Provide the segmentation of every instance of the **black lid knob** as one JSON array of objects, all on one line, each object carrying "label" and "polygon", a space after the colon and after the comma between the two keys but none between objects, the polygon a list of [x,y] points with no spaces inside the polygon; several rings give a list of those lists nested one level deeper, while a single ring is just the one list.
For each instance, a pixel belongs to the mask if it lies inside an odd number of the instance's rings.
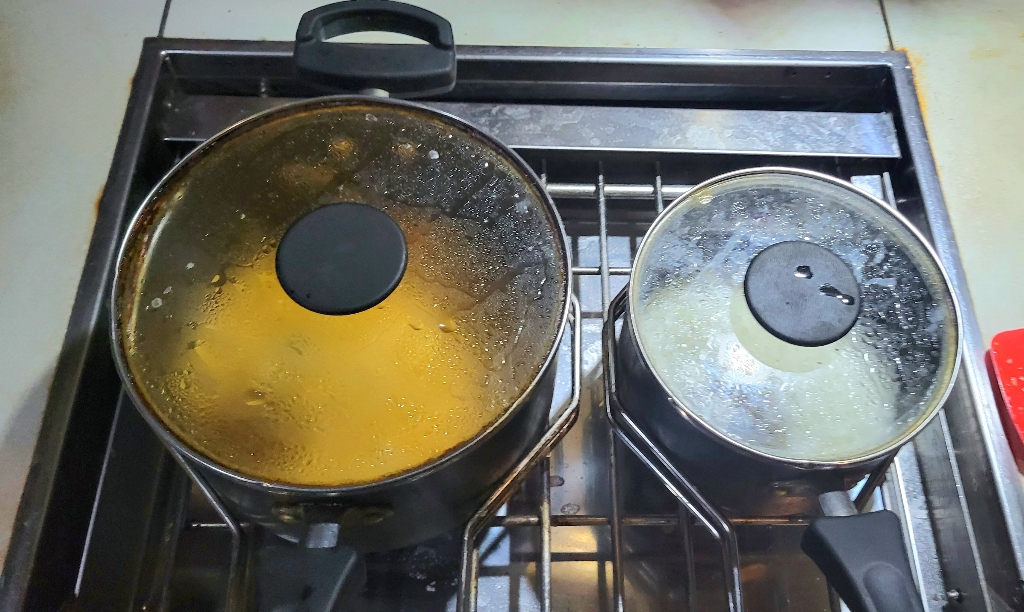
[{"label": "black lid knob", "polygon": [[365,310],[381,302],[396,288],[404,274],[407,262],[407,248],[403,232],[394,220],[382,211],[367,205],[355,203],[337,203],[321,207],[303,216],[288,229],[281,241],[276,255],[276,270],[279,281],[288,295],[300,305],[315,312],[332,315],[351,314]]},{"label": "black lid knob", "polygon": [[751,262],[744,279],[744,293],[752,314],[763,327],[775,336],[794,345],[810,347],[821,346],[837,341],[852,329],[859,315],[861,302],[859,286],[851,268],[833,252],[819,245],[801,241],[789,241],[773,245],[760,252]]}]

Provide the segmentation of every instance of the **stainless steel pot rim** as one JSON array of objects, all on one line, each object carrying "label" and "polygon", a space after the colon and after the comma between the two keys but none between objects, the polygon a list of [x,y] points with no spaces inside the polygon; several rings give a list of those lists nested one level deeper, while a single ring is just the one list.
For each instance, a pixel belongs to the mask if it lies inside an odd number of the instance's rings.
[{"label": "stainless steel pot rim", "polygon": [[[916,424],[901,435],[879,448],[857,457],[833,461],[798,459],[779,456],[757,450],[730,438],[710,425],[671,393],[658,371],[652,367],[650,359],[638,336],[637,343],[643,364],[653,375],[681,416],[707,434],[742,453],[762,460],[783,464],[800,469],[813,470],[839,469],[869,464],[879,459],[895,453],[931,422],[948,398],[956,381],[961,363],[963,344],[963,332],[961,308],[946,271],[929,241],[906,217],[880,199],[841,179],[815,171],[779,166],[765,166],[734,171],[713,177],[693,187],[666,207],[649,229],[639,244],[630,276],[632,280],[650,238],[681,203],[692,193],[739,177],[775,174],[789,174],[824,181],[843,188],[876,204],[882,214],[886,214],[909,231],[928,255],[940,273],[953,306],[956,328],[955,354],[949,382],[926,409]],[[622,291],[628,294],[628,324],[635,330],[636,294],[634,290],[636,284],[631,281]]]},{"label": "stainless steel pot rim", "polygon": [[[223,477],[276,493],[323,495],[342,495],[350,493],[367,493],[414,481],[430,474],[488,440],[520,410],[556,357],[571,309],[572,283],[572,268],[564,224],[542,182],[530,166],[513,150],[486,132],[457,116],[408,101],[364,95],[338,95],[313,98],[284,104],[247,117],[222,130],[192,150],[169,171],[145,197],[129,223],[118,249],[110,299],[110,337],[115,365],[129,397],[147,422],[169,449]],[[501,416],[463,445],[419,467],[372,482],[345,486],[301,486],[261,480],[223,466],[193,449],[165,426],[153,413],[139,391],[137,382],[131,373],[124,353],[118,315],[117,300],[125,256],[162,192],[210,149],[243,130],[251,129],[276,116],[305,110],[358,104],[392,106],[425,113],[448,122],[480,139],[513,162],[529,183],[542,197],[541,203],[553,225],[558,252],[563,254],[562,263],[565,285],[559,322],[546,358],[529,384]]]}]

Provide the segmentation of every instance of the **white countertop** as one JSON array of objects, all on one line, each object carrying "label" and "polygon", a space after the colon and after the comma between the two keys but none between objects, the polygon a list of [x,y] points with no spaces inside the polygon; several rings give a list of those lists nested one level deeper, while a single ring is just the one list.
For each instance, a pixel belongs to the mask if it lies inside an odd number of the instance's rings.
[{"label": "white countertop", "polygon": [[[1019,102],[1024,96],[1024,3],[1013,0],[944,1],[884,0],[884,14],[877,0],[638,0],[627,4],[610,0],[498,0],[470,3],[453,0],[412,0],[452,20],[456,41],[463,44],[853,50],[886,50],[891,42],[911,53],[942,185],[985,339],[999,330],[1024,326],[1024,287],[1015,271],[1024,269],[1024,252],[1015,238],[1024,231],[1024,207],[1018,201],[1024,189],[1024,127]],[[165,0],[108,0],[97,2],[8,0],[0,6],[0,226],[0,556],[4,555],[94,221],[96,203],[105,182],[143,37],[158,35]],[[314,0],[167,0],[166,36],[292,40],[300,13],[325,2]]]}]

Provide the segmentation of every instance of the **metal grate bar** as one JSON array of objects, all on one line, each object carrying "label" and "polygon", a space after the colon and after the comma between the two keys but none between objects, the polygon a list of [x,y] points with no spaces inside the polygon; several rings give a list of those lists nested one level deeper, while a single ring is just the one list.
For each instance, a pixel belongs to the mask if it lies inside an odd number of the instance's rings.
[{"label": "metal grate bar", "polygon": [[[551,510],[550,461],[546,456],[541,463],[542,485],[541,500],[538,512],[539,524],[541,528],[541,544],[540,583],[542,612],[551,612],[552,595],[551,590],[551,530],[552,524]],[[541,180],[543,188],[548,189],[546,158],[542,163],[542,171]],[[578,338],[573,341],[578,342]]]},{"label": "metal grate bar", "polygon": [[601,287],[601,296],[602,310],[607,318],[607,309],[611,298],[610,291],[610,280],[607,272],[609,268],[607,208],[606,196],[607,194],[603,163],[599,163],[597,182],[595,186],[599,220],[599,244]]},{"label": "metal grate bar", "polygon": [[[692,517],[687,516],[681,519],[678,515],[665,515],[619,516],[620,525],[632,527],[673,527],[679,525],[681,520],[692,522]],[[782,516],[778,517],[736,517],[728,519],[731,524],[739,526],[806,526],[811,519],[803,516]],[[611,518],[603,515],[565,515],[557,514],[549,516],[549,522],[551,527],[566,527],[599,526],[611,524]],[[496,527],[535,527],[543,524],[538,515],[516,515],[497,516],[491,526]]]},{"label": "metal grate bar", "polygon": [[[605,199],[636,199],[657,200],[662,202],[666,199],[673,200],[688,192],[694,186],[688,185],[662,185],[660,171],[654,184],[607,184],[603,186]],[[577,183],[550,183],[545,186],[552,198],[575,199],[594,199],[600,197],[599,192],[601,186],[595,184]],[[659,212],[664,208],[660,205]],[[601,174],[603,181],[603,170]]]},{"label": "metal grate bar", "polygon": [[694,558],[693,547],[692,520],[688,511],[683,505],[679,505],[678,516],[680,521],[682,542],[685,551],[686,571],[686,578],[687,612],[694,612],[695,608],[696,590],[697,581],[696,574],[696,564]]},{"label": "metal grate bar", "polygon": [[[595,276],[602,273],[600,267],[590,267],[574,266],[572,269],[573,275]],[[609,275],[627,276],[631,273],[631,269],[624,267],[611,267],[607,269]]]},{"label": "metal grate bar", "polygon": [[[611,504],[611,532],[613,559],[612,569],[613,579],[613,604],[615,612],[624,612],[624,580],[622,568],[622,559],[620,493],[618,477],[618,460],[616,450],[616,436],[613,430],[609,430],[609,469]],[[597,182],[595,186],[599,220],[599,244],[602,318],[605,322],[608,317],[608,309],[611,298],[610,291],[610,271],[608,248],[607,195],[603,163],[599,163]],[[648,186],[621,185],[622,193],[639,192],[641,187],[646,194]],[[649,195],[655,195],[652,187]],[[623,197],[638,197],[627,195]]]},{"label": "metal grate bar", "polygon": [[[681,518],[675,515],[641,515],[620,517],[621,525],[631,527],[673,527],[681,524],[685,526],[692,523],[692,517]],[[575,515],[549,514],[549,523],[551,527],[585,527],[610,525],[611,517],[601,515]],[[730,523],[739,526],[764,526],[781,527],[790,526],[803,527],[810,523],[810,517],[783,517],[747,517],[731,518]],[[533,515],[514,514],[495,517],[491,527],[515,528],[520,527],[536,527],[542,525],[541,514]],[[226,529],[230,526],[222,522],[193,522],[186,525],[188,529]],[[243,522],[237,524],[244,529],[251,525]]]},{"label": "metal grate bar", "polygon": [[540,464],[542,494],[539,511],[539,522],[541,529],[541,544],[540,585],[542,612],[551,612],[552,606],[551,579],[552,564],[551,545],[551,531],[552,525],[551,506],[551,488],[549,466],[550,460],[546,457]]},{"label": "metal grate bar", "polygon": [[664,209],[665,190],[662,181],[661,162],[655,162],[655,175],[656,173],[654,193],[657,211],[660,214]]},{"label": "metal grate bar", "polygon": [[612,571],[613,575],[613,604],[615,612],[624,612],[625,603],[624,588],[624,580],[622,564],[622,545],[621,534],[622,520],[620,506],[620,498],[618,472],[617,439],[614,430],[609,429],[609,462],[611,505],[611,533],[613,557]]}]

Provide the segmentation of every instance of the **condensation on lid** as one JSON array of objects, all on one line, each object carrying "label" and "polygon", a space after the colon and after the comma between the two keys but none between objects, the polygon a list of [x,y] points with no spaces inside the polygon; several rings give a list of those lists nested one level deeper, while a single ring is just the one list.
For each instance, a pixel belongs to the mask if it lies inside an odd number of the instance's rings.
[{"label": "condensation on lid", "polygon": [[[738,173],[701,185],[675,202],[652,227],[637,256],[630,293],[631,314],[643,354],[664,385],[686,409],[718,434],[757,453],[798,462],[847,462],[869,457],[903,440],[936,410],[953,380],[959,355],[958,310],[941,268],[917,234],[885,206],[844,183],[800,171],[773,169]],[[749,263],[765,248],[784,241],[808,241],[832,251],[852,269],[861,289],[861,312],[851,331],[837,341],[820,347],[794,346],[770,334],[752,315],[744,297],[743,282]],[[812,271],[802,266],[792,272],[813,282]]]},{"label": "condensation on lid", "polygon": [[[537,181],[485,137],[457,120],[406,103],[337,97],[285,107],[238,126],[201,149],[166,179],[130,240],[117,297],[126,362],[150,410],[187,445],[224,467],[262,480],[304,486],[340,486],[373,482],[421,468],[470,441],[503,416],[537,376],[554,346],[568,294],[568,264],[563,253],[560,228]],[[384,212],[400,227],[408,248],[408,264],[398,286],[380,303],[355,315],[331,316],[305,309],[284,293],[273,265],[282,236],[297,219],[334,202],[357,202]]]}]

